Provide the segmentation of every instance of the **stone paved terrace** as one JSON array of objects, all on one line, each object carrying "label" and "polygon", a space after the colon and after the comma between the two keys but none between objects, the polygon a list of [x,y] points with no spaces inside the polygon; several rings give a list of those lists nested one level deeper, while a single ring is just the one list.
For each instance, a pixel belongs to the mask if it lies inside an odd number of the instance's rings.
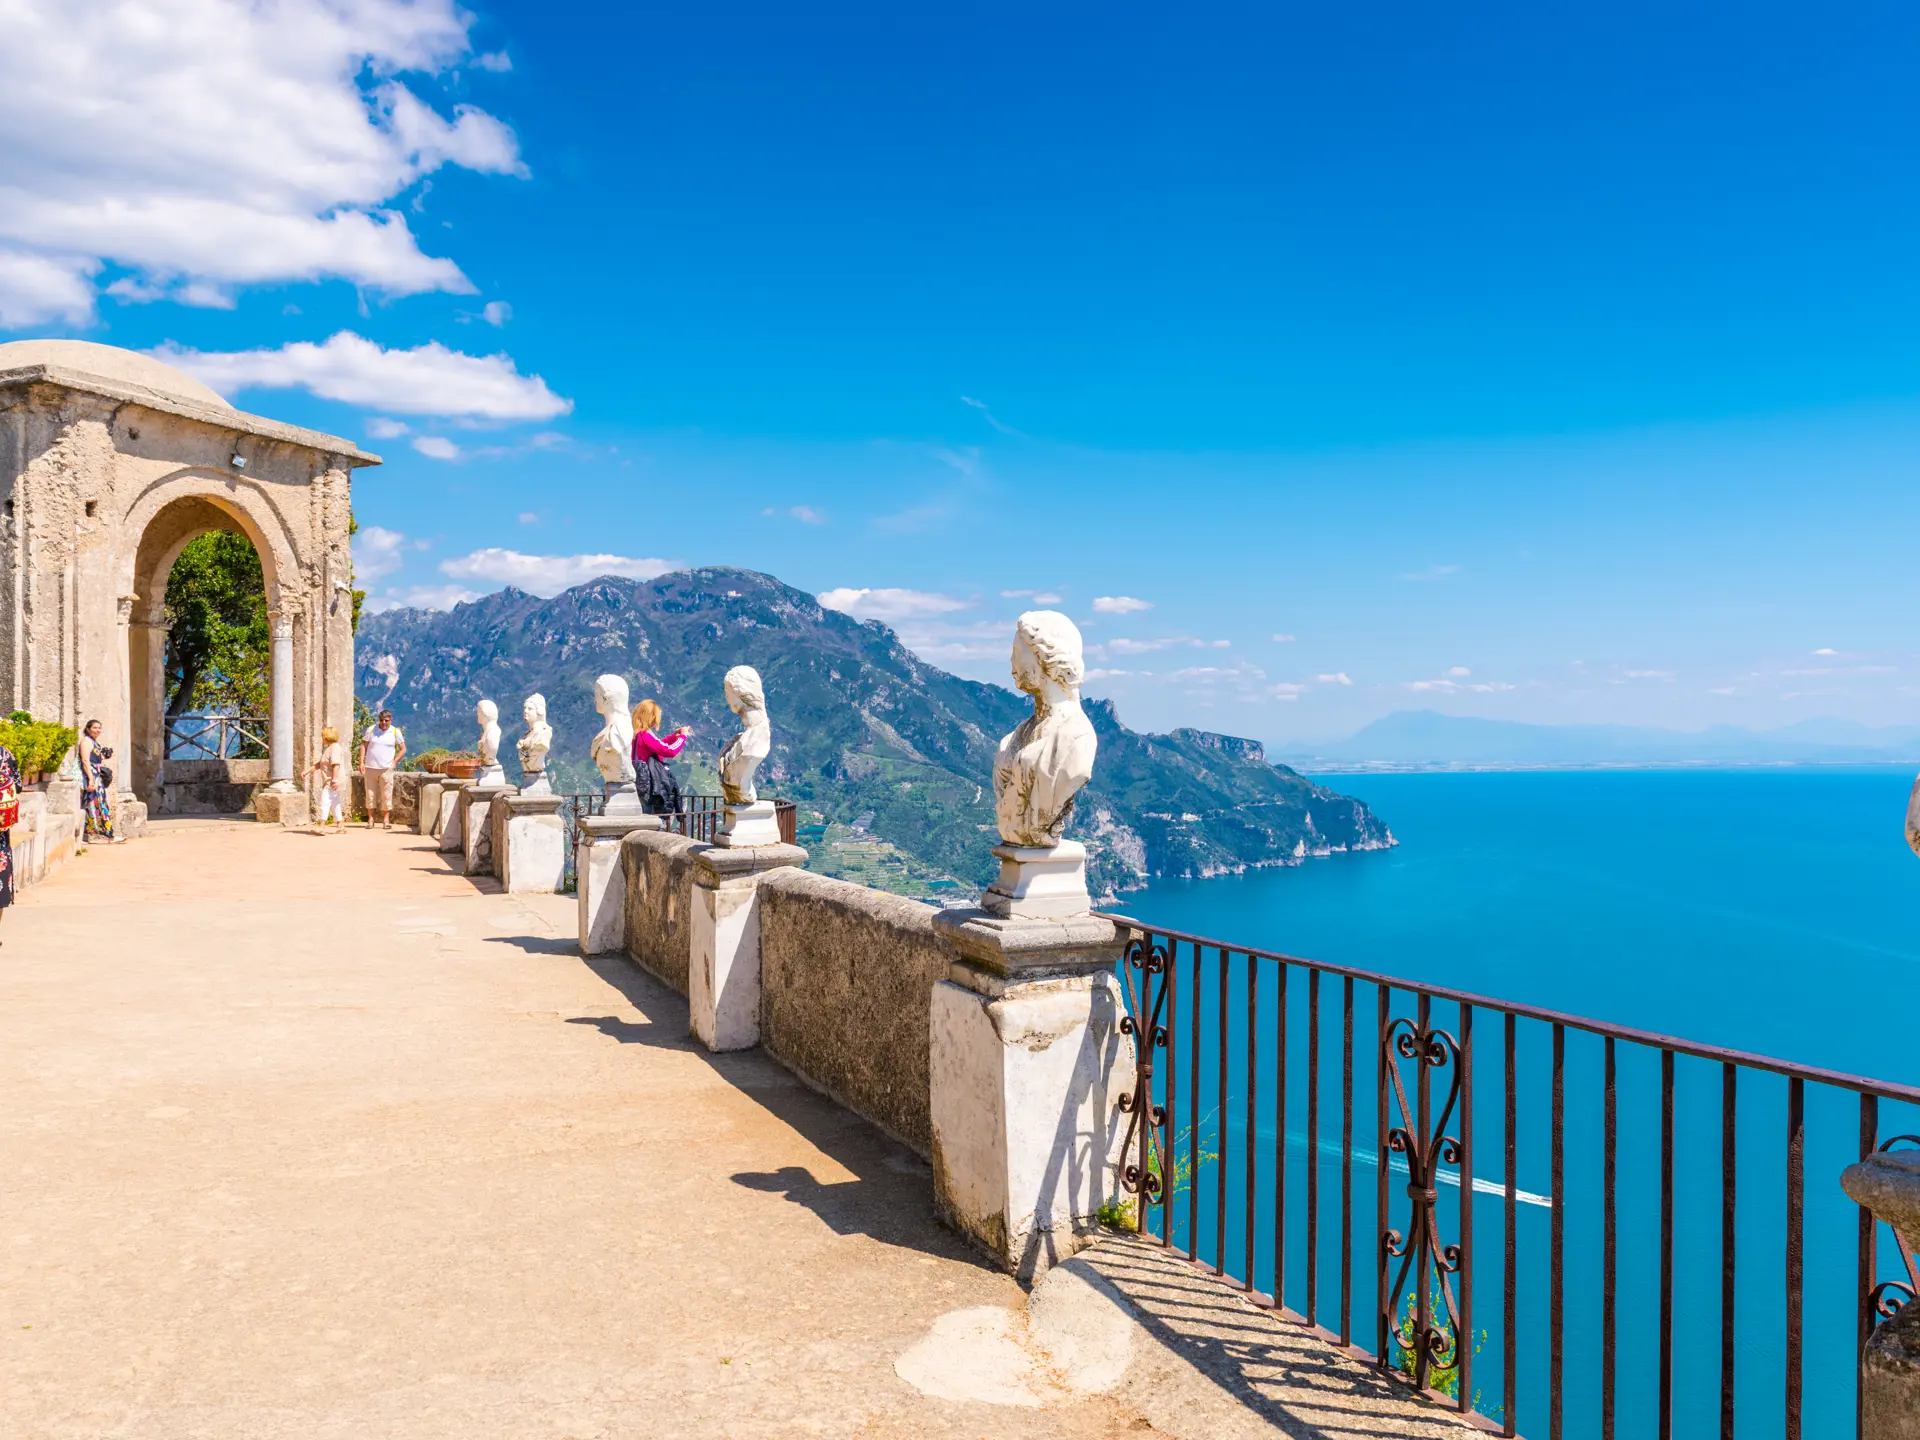
[{"label": "stone paved terrace", "polygon": [[25,895],[0,925],[0,1434],[13,1440],[108,1436],[156,1440],[727,1436],[1107,1437],[1157,1431],[1345,1437],[1460,1434],[1448,1421],[1251,1311],[1146,1252],[1116,1246],[1107,1268],[1207,1368],[1113,1398],[1075,1395],[1022,1347],[1025,1296],[931,1218],[930,1177],[922,1162],[756,1053],[710,1057],[687,1041],[685,1002],[622,962],[578,957],[571,898],[512,896],[454,874],[424,840],[394,831],[324,838],[243,823],[179,821],[136,844],[92,851]]}]

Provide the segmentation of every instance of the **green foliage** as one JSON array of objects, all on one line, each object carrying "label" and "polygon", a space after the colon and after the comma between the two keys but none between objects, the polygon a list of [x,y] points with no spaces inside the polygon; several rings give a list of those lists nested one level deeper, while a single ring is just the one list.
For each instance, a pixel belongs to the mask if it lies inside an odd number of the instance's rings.
[{"label": "green foliage", "polygon": [[57,770],[77,738],[77,730],[51,722],[35,722],[25,711],[14,711],[5,723],[0,723],[0,744],[13,752],[24,780],[30,780],[40,773]]},{"label": "green foliage", "polygon": [[[1415,1287],[1410,1287],[1403,1300],[1398,1328],[1389,1339],[1393,1351],[1392,1366],[1411,1380],[1416,1376],[1415,1354],[1399,1343],[1399,1336],[1411,1332],[1417,1320]],[[1457,1355],[1455,1363],[1444,1370],[1429,1364],[1427,1372],[1428,1387],[1454,1400],[1459,1398],[1460,1375]],[[1447,1324],[1445,1303],[1439,1276],[1429,1276],[1429,1307],[1433,1325],[1451,1340],[1452,1333]],[[1487,1342],[1488,1332],[1483,1328],[1474,1339],[1473,1354],[1479,1355]],[[1480,1393],[1476,1390],[1472,1406],[1475,1411],[1480,1411]],[[1497,1405],[1491,1418],[1499,1418]]]},{"label": "green foliage", "polygon": [[1101,1225],[1107,1228],[1126,1231],[1137,1230],[1135,1203],[1130,1199],[1105,1202],[1096,1213],[1096,1218]]},{"label": "green foliage", "polygon": [[443,747],[435,747],[417,753],[409,752],[402,762],[403,770],[430,771],[439,763],[451,757],[454,752]]},{"label": "green foliage", "polygon": [[169,575],[166,599],[168,634],[166,658],[167,713],[172,716],[199,709],[261,716],[269,710],[270,633],[262,571],[258,555],[244,535],[214,530],[193,539],[182,551]]}]

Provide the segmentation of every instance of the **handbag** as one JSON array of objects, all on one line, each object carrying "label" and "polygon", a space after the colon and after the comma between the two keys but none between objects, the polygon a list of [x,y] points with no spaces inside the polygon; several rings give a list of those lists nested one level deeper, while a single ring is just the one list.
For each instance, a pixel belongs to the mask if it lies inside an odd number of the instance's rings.
[{"label": "handbag", "polygon": [[10,829],[19,822],[20,807],[19,788],[10,784],[0,788],[0,830]]},{"label": "handbag", "polygon": [[95,760],[93,767],[97,783],[96,788],[102,791],[108,790],[112,785],[114,774],[112,767],[99,763],[100,759],[111,757],[113,753],[112,747],[95,746],[94,750]]}]

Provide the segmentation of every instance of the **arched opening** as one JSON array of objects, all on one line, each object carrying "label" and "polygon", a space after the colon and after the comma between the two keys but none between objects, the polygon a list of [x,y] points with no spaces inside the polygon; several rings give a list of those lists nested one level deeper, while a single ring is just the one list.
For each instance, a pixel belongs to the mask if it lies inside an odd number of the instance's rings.
[{"label": "arched opening", "polygon": [[166,634],[163,667],[168,760],[265,760],[270,717],[270,633],[264,577],[259,555],[243,533],[211,529],[189,540],[175,559],[164,588]]},{"label": "arched opening", "polygon": [[245,514],[213,497],[189,496],[164,505],[147,524],[138,548],[128,636],[131,784],[153,814],[236,813],[247,806],[255,790],[267,781],[272,718],[273,628],[270,609],[275,591],[271,552],[259,543]]}]

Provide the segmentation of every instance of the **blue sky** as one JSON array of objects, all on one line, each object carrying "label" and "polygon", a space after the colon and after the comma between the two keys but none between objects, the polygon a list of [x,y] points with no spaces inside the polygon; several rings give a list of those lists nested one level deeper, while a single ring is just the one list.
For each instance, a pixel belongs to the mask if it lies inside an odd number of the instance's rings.
[{"label": "blue sky", "polygon": [[450,6],[443,0],[174,0],[164,24],[132,0],[29,0],[0,68],[0,336],[70,334],[169,354],[248,408],[360,438],[389,459],[355,486],[374,601],[443,603],[511,580],[548,591],[607,563],[638,574],[675,562],[753,566],[891,624],[938,664],[1000,679],[1010,618],[1038,592],[1084,622],[1101,692],[1138,726],[1196,723],[1278,741],[1327,737],[1410,705],[1530,720],[1770,726],[1826,714],[1881,724],[1920,720],[1911,535],[1920,534],[1920,292],[1912,6],[1620,5],[1577,16],[1560,7],[1050,6]]}]

